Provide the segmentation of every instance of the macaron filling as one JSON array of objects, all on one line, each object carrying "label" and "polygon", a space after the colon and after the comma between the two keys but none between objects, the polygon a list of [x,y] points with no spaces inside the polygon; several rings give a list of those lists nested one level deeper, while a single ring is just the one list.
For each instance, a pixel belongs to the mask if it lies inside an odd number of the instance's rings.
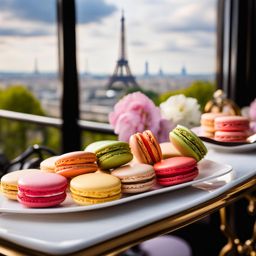
[{"label": "macaron filling", "polygon": [[200,155],[201,158],[206,154],[207,150],[203,144],[204,143],[199,143],[201,142],[197,140],[199,139],[196,139],[189,133],[181,128],[177,127],[172,131],[175,135],[179,137],[183,137],[184,141],[183,139],[184,143],[185,143]]},{"label": "macaron filling", "polygon": [[150,156],[150,157],[154,163],[157,162],[152,150],[151,149],[151,148],[147,140],[143,135],[144,134],[138,134],[141,139],[143,142]]}]

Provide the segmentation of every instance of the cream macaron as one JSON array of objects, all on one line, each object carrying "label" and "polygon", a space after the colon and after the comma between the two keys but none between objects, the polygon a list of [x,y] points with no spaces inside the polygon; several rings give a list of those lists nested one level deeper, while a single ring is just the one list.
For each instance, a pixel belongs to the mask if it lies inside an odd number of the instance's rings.
[{"label": "cream macaron", "polygon": [[40,170],[47,172],[53,172],[54,174],[55,170],[55,162],[58,157],[59,156],[53,156],[48,158],[47,158],[40,163]]},{"label": "cream macaron", "polygon": [[152,166],[153,165],[138,163],[136,163],[132,165],[127,165],[120,167],[116,169],[111,172],[112,175],[117,177],[121,180],[122,186],[122,192],[125,193],[137,193],[144,192],[149,190],[155,185],[156,181],[155,176],[155,172]]}]

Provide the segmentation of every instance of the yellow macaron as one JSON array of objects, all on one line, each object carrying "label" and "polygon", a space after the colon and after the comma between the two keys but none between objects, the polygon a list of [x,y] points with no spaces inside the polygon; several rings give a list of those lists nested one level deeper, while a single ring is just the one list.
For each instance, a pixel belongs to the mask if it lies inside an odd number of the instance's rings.
[{"label": "yellow macaron", "polygon": [[106,202],[118,199],[121,197],[121,183],[120,179],[109,174],[101,172],[92,173],[84,174],[77,176],[72,179],[70,183],[71,196],[76,203],[80,205],[89,205]]},{"label": "yellow macaron", "polygon": [[24,170],[20,170],[11,172],[4,175],[1,179],[1,191],[3,195],[9,199],[13,200],[17,200],[18,186],[18,179],[25,174],[27,174],[33,172],[41,172],[40,170],[36,169],[28,169]]}]

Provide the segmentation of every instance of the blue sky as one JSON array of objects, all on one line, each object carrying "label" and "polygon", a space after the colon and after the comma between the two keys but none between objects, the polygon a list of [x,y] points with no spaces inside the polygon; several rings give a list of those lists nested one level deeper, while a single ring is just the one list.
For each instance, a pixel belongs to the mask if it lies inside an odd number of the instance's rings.
[{"label": "blue sky", "polygon": [[[112,73],[118,56],[119,46],[121,10],[125,11],[127,54],[131,70],[135,74],[143,73],[145,62],[149,62],[149,71],[154,74],[161,68],[164,72],[169,73],[179,72],[184,64],[190,73],[213,73],[215,69],[215,57],[216,39],[215,35],[216,25],[216,0],[124,0],[77,0],[77,57],[79,70],[97,73]],[[36,1],[32,0],[0,0],[0,51],[1,55],[0,66],[0,71],[33,71],[35,59],[37,59],[39,71],[54,71],[58,70],[57,54],[56,17],[55,0]]]}]

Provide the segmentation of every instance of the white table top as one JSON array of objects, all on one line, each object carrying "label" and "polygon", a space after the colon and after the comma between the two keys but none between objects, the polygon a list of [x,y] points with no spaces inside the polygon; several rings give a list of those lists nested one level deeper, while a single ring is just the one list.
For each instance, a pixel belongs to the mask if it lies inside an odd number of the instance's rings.
[{"label": "white table top", "polygon": [[74,213],[38,215],[28,214],[16,215],[18,214],[4,213],[0,213],[0,238],[28,248],[51,254],[66,254],[81,250],[107,240],[121,235],[138,228],[181,212],[224,193],[226,191],[256,174],[256,152],[231,153],[222,152],[220,153],[210,150],[205,158],[216,162],[228,164],[233,167],[232,178],[229,182],[209,191],[193,187],[189,187],[178,190],[152,196],[120,205],[98,210]]}]

